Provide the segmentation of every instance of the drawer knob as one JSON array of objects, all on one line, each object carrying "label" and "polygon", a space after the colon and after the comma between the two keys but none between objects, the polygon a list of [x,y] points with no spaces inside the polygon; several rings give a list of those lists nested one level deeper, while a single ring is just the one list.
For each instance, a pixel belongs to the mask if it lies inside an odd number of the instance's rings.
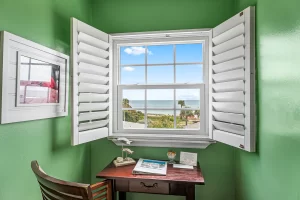
[{"label": "drawer knob", "polygon": [[155,183],[152,185],[147,185],[143,182],[140,183],[140,184],[142,187],[150,189],[151,188],[156,188],[159,186],[157,185],[159,184]]}]

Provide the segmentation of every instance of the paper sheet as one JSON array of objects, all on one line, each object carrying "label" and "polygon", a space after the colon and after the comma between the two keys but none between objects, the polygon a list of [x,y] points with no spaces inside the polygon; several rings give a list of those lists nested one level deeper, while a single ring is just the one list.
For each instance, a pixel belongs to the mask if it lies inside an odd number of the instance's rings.
[{"label": "paper sheet", "polygon": [[193,169],[193,166],[181,164],[173,164],[173,167],[176,168],[190,169]]}]

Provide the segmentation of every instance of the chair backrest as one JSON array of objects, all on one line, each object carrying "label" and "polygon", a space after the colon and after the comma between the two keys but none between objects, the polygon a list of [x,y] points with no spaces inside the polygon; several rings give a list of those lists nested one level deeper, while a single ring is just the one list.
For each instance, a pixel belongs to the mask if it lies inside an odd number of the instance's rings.
[{"label": "chair backrest", "polygon": [[111,200],[112,196],[111,185],[111,181],[107,180],[93,185],[77,183],[60,180],[53,177],[47,175],[40,167],[37,161],[31,161],[31,167],[36,176],[38,183],[39,183],[43,199],[46,200],[102,200],[106,199],[107,200]]}]

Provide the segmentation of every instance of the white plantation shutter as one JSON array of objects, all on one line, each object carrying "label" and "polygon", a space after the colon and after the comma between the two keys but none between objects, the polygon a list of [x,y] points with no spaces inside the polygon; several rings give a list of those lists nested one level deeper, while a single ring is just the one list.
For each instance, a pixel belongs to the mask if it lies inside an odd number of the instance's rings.
[{"label": "white plantation shutter", "polygon": [[72,26],[71,30],[72,38],[71,44],[72,56],[71,55],[73,80],[72,85],[72,93],[73,99],[72,104],[72,145],[76,145],[103,138],[108,136],[109,94],[109,35],[86,24],[76,19],[72,18]]},{"label": "white plantation shutter", "polygon": [[243,11],[213,29],[212,34],[212,65],[210,69],[211,84],[209,93],[210,105],[210,121],[209,126],[210,134],[214,140],[252,152],[255,151],[255,62],[255,7],[249,7]]}]

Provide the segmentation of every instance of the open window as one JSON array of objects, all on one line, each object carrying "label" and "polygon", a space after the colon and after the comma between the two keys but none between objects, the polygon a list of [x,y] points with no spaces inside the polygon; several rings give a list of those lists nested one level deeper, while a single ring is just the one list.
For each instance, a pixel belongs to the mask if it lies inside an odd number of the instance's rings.
[{"label": "open window", "polygon": [[73,145],[79,144],[109,136],[109,138],[126,137],[134,141],[134,146],[156,146],[205,148],[211,143],[217,141],[249,151],[255,151],[255,30],[254,7],[249,7],[215,28],[211,29],[122,34],[109,35],[77,20],[72,18],[72,39],[73,99],[72,115],[73,119]]}]

